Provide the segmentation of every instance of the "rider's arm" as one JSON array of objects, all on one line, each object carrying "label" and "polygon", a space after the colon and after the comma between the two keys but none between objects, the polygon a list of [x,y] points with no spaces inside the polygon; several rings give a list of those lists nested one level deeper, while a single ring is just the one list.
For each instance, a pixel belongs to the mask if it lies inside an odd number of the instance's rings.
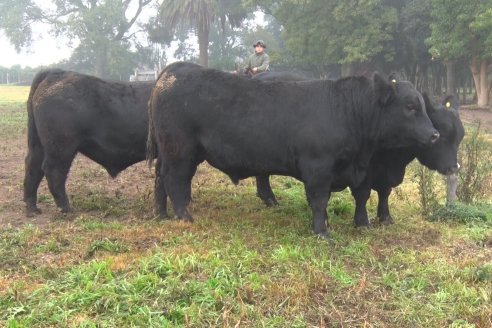
[{"label": "rider's arm", "polygon": [[243,65],[243,70],[245,70],[245,71],[252,68],[252,56],[249,56],[246,60],[244,66]]},{"label": "rider's arm", "polygon": [[269,64],[269,56],[266,54],[263,55],[263,60],[260,66],[257,67],[257,72],[264,72],[264,71],[268,70]]}]

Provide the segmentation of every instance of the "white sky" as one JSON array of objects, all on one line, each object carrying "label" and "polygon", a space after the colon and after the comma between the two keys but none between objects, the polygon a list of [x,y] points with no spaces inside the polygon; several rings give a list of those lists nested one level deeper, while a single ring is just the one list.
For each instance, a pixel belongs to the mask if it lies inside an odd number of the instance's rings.
[{"label": "white sky", "polygon": [[41,36],[37,36],[36,39],[28,50],[23,50],[19,53],[16,52],[14,46],[10,44],[8,39],[3,32],[0,32],[0,66],[9,67],[16,65],[35,67],[42,65],[47,65],[69,58],[73,50],[66,45],[66,40],[60,40],[58,41],[53,37],[47,34]]},{"label": "white sky", "polygon": [[[58,39],[48,33],[50,27],[46,24],[36,23],[32,26],[33,34],[33,42],[29,48],[17,53],[1,29],[0,32],[0,66],[9,67],[16,65],[36,67],[40,65],[47,65],[59,62],[61,60],[69,58],[77,44],[76,40],[72,49],[69,45],[69,40],[62,37]],[[35,3],[45,10],[54,7],[53,0],[34,0]],[[138,22],[147,19],[154,10],[151,6],[147,6],[142,12],[139,17]],[[138,1],[132,0],[126,15],[131,17],[135,12]]]}]

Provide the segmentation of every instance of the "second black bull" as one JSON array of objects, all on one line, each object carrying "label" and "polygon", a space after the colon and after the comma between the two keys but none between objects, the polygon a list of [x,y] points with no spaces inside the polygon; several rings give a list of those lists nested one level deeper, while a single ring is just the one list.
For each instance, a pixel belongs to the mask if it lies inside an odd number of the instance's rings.
[{"label": "second black bull", "polygon": [[154,158],[157,148],[159,165],[158,180],[163,179],[165,188],[171,199],[176,214],[180,219],[193,220],[187,209],[191,196],[191,180],[199,163],[205,160],[228,175],[234,183],[251,176],[284,175],[296,178],[304,183],[307,199],[313,214],[313,231],[324,237],[328,236],[326,207],[331,191],[341,186],[358,187],[364,179],[373,153],[380,148],[395,148],[429,144],[436,141],[439,135],[429,120],[422,97],[409,82],[389,83],[376,74],[373,80],[362,77],[353,77],[332,81],[311,81],[292,83],[260,83],[189,63],[173,63],[163,70],[152,92],[149,108],[149,158]]},{"label": "second black bull", "polygon": [[[360,185],[352,189],[352,193],[356,202],[354,221],[356,226],[368,226],[369,222],[367,214],[366,205],[371,189],[378,191],[378,202],[377,215],[380,223],[387,224],[393,223],[393,219],[390,213],[388,201],[392,188],[402,183],[407,165],[416,158],[424,165],[430,169],[446,175],[454,173],[458,170],[459,166],[457,162],[458,147],[464,136],[464,129],[459,116],[459,101],[453,96],[446,96],[440,104],[434,104],[424,92],[423,97],[428,115],[432,123],[441,135],[438,141],[427,147],[416,146],[391,149],[378,149],[373,155],[366,177]],[[258,196],[268,205],[278,204],[269,183],[268,176],[257,176]],[[302,81],[308,78],[296,74],[280,72],[270,74],[260,73],[254,77],[265,81]],[[345,188],[342,184],[341,189]]]}]

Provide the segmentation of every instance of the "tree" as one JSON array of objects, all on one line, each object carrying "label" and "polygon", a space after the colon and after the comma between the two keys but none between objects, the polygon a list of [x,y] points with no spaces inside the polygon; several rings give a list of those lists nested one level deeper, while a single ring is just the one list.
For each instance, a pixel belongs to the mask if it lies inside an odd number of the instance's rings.
[{"label": "tree", "polygon": [[110,64],[118,59],[110,55],[129,48],[130,43],[134,39],[135,33],[132,29],[145,6],[149,5],[153,0],[57,0],[52,2],[50,7],[44,7],[38,6],[35,0],[2,0],[0,7],[0,26],[17,50],[30,46],[32,39],[32,24],[39,23],[46,23],[51,25],[51,34],[68,36],[72,42],[77,40],[79,52],[88,55],[88,59],[93,63],[95,74],[102,77],[106,76]]},{"label": "tree", "polygon": [[164,0],[161,5],[160,10],[160,20],[169,30],[173,31],[180,27],[186,27],[194,29],[198,38],[199,48],[199,62],[203,67],[208,67],[208,53],[210,29],[213,22],[219,21],[223,28],[227,20],[232,27],[238,27],[242,21],[247,15],[239,0]]},{"label": "tree", "polygon": [[226,24],[223,29],[217,21],[212,27],[210,31],[209,43],[209,66],[218,69],[229,71],[233,70],[237,58],[242,58],[246,54],[242,46],[242,36],[244,32],[244,28],[238,30],[234,30]]},{"label": "tree", "polygon": [[479,106],[486,106],[489,102],[489,95],[491,82],[488,78],[489,70],[489,66],[492,62],[492,4],[491,0],[472,1],[450,0],[432,0],[432,5],[431,16],[432,14],[431,28],[432,34],[426,41],[431,46],[430,51],[433,56],[447,62],[465,58],[467,61],[473,77]]},{"label": "tree", "polygon": [[395,51],[390,45],[397,22],[397,14],[394,8],[385,4],[384,0],[364,1],[313,0],[309,1],[288,0],[284,1],[249,1],[248,3],[258,4],[262,8],[267,8],[266,12],[271,12],[282,25],[284,29],[283,35],[288,49],[299,63],[310,63],[317,66],[320,72],[335,64],[341,64],[343,68],[343,75],[352,75],[360,64],[366,65],[379,55],[383,56],[386,61],[392,60]]}]

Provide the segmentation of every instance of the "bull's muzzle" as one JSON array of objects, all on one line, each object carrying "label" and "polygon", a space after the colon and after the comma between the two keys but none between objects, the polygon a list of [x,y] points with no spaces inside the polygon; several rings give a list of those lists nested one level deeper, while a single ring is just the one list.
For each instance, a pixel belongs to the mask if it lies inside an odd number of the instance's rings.
[{"label": "bull's muzzle", "polygon": [[456,165],[450,168],[446,173],[446,175],[454,174],[458,172],[460,168],[461,167],[459,163],[456,163]]}]

